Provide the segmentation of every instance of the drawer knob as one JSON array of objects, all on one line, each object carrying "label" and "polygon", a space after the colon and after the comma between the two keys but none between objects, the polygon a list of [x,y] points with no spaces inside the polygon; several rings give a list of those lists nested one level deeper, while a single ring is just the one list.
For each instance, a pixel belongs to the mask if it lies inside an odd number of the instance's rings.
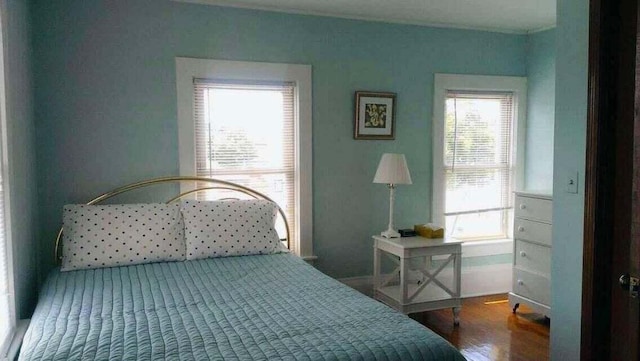
[{"label": "drawer knob", "polygon": [[521,257],[526,257],[526,252],[525,251],[521,251],[520,254]]},{"label": "drawer knob", "polygon": [[521,280],[518,280],[517,283],[518,285],[523,286],[524,284],[525,283]]},{"label": "drawer knob", "polygon": [[526,229],[522,226],[519,226],[518,229],[519,232],[524,232],[525,230]]},{"label": "drawer knob", "polygon": [[526,207],[527,209],[526,204],[520,204],[519,208],[522,210],[526,209]]}]

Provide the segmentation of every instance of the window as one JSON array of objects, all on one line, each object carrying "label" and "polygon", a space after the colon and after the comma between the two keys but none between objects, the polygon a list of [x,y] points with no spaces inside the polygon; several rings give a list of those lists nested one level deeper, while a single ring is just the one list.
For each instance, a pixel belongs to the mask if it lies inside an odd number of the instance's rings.
[{"label": "window", "polygon": [[[220,179],[244,185],[268,195],[282,207],[287,217],[292,234],[292,238],[296,238],[296,228],[294,130],[295,83],[228,82],[203,79],[194,79],[196,153],[196,175]],[[278,224],[280,235],[285,224]],[[206,200],[207,194],[199,195]]]},{"label": "window", "polygon": [[[311,180],[310,67],[302,65],[255,63],[179,58],[176,61],[178,90],[178,110],[180,141],[180,168],[183,175],[192,174],[235,182],[260,191],[276,201],[285,211],[290,226],[293,252],[307,258],[312,258],[311,229]],[[211,196],[202,193],[199,198],[206,199]],[[277,227],[284,227],[281,222]]]},{"label": "window", "polygon": [[518,145],[523,135],[525,99],[525,78],[451,75],[437,74],[434,109],[434,173],[433,216],[434,222],[444,225],[449,236],[465,240],[505,239],[510,237],[513,191],[521,184],[522,152],[518,151]]}]

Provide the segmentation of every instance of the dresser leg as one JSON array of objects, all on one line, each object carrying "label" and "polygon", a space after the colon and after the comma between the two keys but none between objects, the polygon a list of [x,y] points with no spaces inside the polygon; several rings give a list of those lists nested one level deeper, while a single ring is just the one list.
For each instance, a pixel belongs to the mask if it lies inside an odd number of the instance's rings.
[{"label": "dresser leg", "polygon": [[454,307],[453,309],[452,307],[454,322],[454,326],[458,326],[460,323],[460,318],[459,316],[461,309],[460,307]]},{"label": "dresser leg", "polygon": [[520,303],[516,303],[513,308],[512,312],[515,314],[520,305]]}]

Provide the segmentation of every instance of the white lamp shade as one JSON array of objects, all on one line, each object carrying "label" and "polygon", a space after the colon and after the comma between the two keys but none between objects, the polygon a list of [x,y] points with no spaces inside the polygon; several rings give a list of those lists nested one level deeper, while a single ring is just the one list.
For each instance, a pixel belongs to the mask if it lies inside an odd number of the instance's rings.
[{"label": "white lamp shade", "polygon": [[383,154],[379,164],[373,181],[374,183],[395,184],[412,184],[411,178],[404,154],[398,154],[386,153]]}]

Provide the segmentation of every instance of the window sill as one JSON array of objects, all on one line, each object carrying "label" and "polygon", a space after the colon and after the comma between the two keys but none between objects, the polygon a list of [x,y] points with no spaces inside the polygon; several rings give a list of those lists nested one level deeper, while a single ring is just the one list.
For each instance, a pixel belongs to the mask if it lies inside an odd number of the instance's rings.
[{"label": "window sill", "polygon": [[462,244],[462,250],[463,258],[470,257],[476,257],[489,256],[503,254],[509,254],[513,252],[513,239],[499,239],[497,240],[476,241],[466,242]]},{"label": "window sill", "polygon": [[[496,240],[470,241],[462,243],[462,258],[481,257],[500,255],[513,253],[513,239],[498,239]],[[434,256],[433,260],[446,259],[446,256]]]},{"label": "window sill", "polygon": [[30,322],[30,319],[22,319],[18,321],[13,333],[11,341],[6,351],[0,359],[9,361],[16,360],[18,355],[19,350],[22,344],[23,339]]}]

